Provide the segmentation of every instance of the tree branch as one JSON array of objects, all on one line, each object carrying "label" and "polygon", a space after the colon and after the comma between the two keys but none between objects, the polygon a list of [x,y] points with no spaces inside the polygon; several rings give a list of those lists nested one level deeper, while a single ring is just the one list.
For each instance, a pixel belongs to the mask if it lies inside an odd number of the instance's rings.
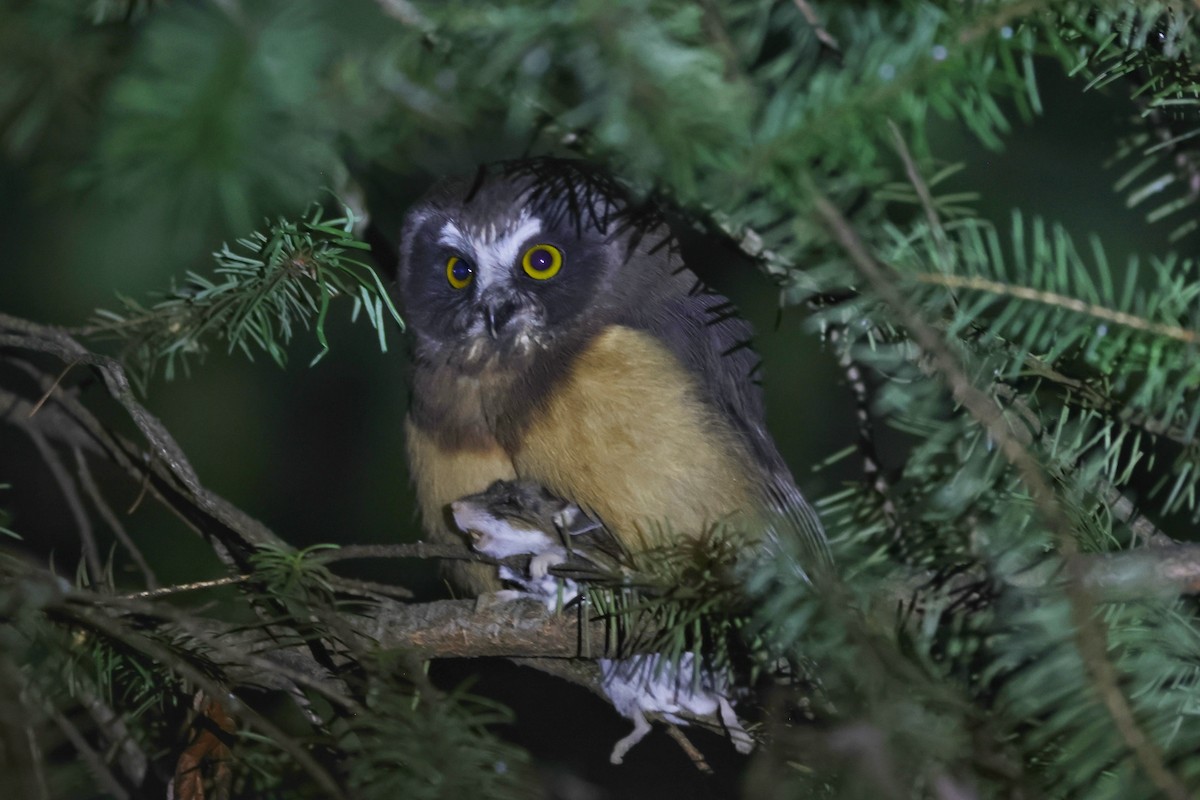
[{"label": "tree branch", "polygon": [[1039,463],[1010,430],[1002,410],[971,382],[955,354],[937,331],[919,316],[904,297],[889,269],[872,256],[860,238],[834,205],[809,181],[806,187],[820,218],[872,289],[883,300],[930,358],[955,399],[985,428],[1025,485],[1036,507],[1057,540],[1060,552],[1068,558],[1069,578],[1066,595],[1069,600],[1077,645],[1094,682],[1095,688],[1125,742],[1153,783],[1172,800],[1186,800],[1190,792],[1165,765],[1161,751],[1141,728],[1126,697],[1120,687],[1118,675],[1107,655],[1106,633],[1093,615],[1093,600],[1070,558],[1078,552],[1071,523],[1059,505]]}]

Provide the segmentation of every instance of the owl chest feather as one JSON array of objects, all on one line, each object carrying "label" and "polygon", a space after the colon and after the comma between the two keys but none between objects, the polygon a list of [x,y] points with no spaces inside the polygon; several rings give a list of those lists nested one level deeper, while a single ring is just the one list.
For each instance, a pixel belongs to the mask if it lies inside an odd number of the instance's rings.
[{"label": "owl chest feather", "polygon": [[506,380],[485,373],[441,388],[440,428],[408,422],[409,455],[424,519],[431,535],[450,535],[443,522],[445,505],[461,496],[484,489],[493,480],[517,477],[538,482],[554,493],[593,510],[629,547],[644,548],[663,529],[678,535],[695,535],[714,523],[752,507],[759,477],[746,448],[723,419],[703,401],[695,378],[651,335],[628,327],[610,326],[595,334],[549,381]]},{"label": "owl chest feather", "polygon": [[703,401],[694,376],[652,335],[626,327],[610,326],[598,334],[578,354],[561,380],[539,401],[536,411],[524,420],[511,448],[513,463],[520,477],[538,481],[555,493],[593,510],[624,542],[635,547],[647,545],[657,531],[668,530],[674,535],[696,535],[713,523],[753,507],[757,474],[745,447],[723,419]]},{"label": "owl chest feather", "polygon": [[[461,534],[456,533],[447,509],[450,502],[480,491],[496,480],[510,480],[516,476],[511,458],[490,431],[483,416],[479,382],[445,369],[427,371],[418,375],[418,390],[414,392],[413,408],[405,422],[407,453],[424,530],[429,540],[445,542],[461,541]],[[487,565],[458,561],[446,563],[444,569],[452,585],[473,594],[480,594],[501,588],[495,568]]]}]

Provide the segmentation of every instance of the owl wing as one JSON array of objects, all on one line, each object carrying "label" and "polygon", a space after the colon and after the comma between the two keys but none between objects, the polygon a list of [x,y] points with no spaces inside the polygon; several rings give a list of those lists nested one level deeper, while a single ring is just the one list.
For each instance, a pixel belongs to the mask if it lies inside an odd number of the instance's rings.
[{"label": "owl wing", "polygon": [[641,322],[642,326],[666,344],[688,368],[699,376],[709,395],[709,401],[744,440],[764,473],[763,496],[777,518],[773,524],[775,537],[800,544],[807,562],[810,558],[823,565],[831,562],[824,529],[815,511],[799,491],[787,466],[765,426],[765,404],[758,376],[761,361],[751,345],[753,331],[727,298],[698,284],[688,294],[666,300]]}]

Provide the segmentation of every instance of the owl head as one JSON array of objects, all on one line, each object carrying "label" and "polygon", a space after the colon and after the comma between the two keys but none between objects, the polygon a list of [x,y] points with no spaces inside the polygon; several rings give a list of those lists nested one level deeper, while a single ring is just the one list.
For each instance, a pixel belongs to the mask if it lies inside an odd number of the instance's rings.
[{"label": "owl head", "polygon": [[[629,199],[621,187],[608,176],[579,162],[555,158],[503,163],[484,168],[472,179],[449,179],[438,184],[411,210],[402,229],[398,279],[401,303],[421,356],[441,355],[466,368],[546,348],[608,314],[640,286],[655,287],[670,260],[657,254],[650,243],[670,240],[665,228]],[[660,229],[663,235],[647,236],[648,232]]]}]

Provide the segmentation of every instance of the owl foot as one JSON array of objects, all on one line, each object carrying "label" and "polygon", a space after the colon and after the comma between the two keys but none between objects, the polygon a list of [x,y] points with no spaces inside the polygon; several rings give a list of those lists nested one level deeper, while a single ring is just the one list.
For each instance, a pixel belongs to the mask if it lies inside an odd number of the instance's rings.
[{"label": "owl foot", "polygon": [[565,553],[551,550],[535,556],[531,559],[529,566],[529,575],[532,580],[540,580],[547,576],[550,567],[559,565],[566,562]]},{"label": "owl foot", "polygon": [[642,740],[653,728],[639,709],[631,718],[635,726],[632,732],[615,743],[610,756],[610,763],[617,765],[622,764],[624,757],[630,749]]}]

